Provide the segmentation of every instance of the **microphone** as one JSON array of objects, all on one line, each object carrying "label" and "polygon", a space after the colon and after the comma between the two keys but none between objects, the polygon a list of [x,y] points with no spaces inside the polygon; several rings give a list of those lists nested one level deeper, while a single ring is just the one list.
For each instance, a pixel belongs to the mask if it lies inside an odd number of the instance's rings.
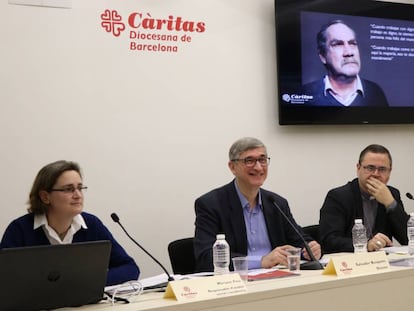
[{"label": "microphone", "polygon": [[414,198],[412,194],[408,192],[406,193],[406,197],[412,200],[414,200]]},{"label": "microphone", "polygon": [[119,218],[117,214],[116,213],[112,213],[111,216],[112,220],[119,225],[128,237],[129,238],[143,251],[154,261],[160,266],[167,276],[168,277],[168,281],[174,281],[174,279],[168,272],[164,266],[154,257],[143,247],[137,242],[132,238],[126,230],[121,223]]},{"label": "microphone", "polygon": [[275,200],[271,201],[276,207],[280,213],[294,230],[299,237],[303,242],[305,248],[311,259],[312,260],[301,264],[300,267],[301,270],[322,270],[324,269],[321,263],[316,259],[311,250],[308,244],[301,233],[300,233],[296,227],[282,210]]}]

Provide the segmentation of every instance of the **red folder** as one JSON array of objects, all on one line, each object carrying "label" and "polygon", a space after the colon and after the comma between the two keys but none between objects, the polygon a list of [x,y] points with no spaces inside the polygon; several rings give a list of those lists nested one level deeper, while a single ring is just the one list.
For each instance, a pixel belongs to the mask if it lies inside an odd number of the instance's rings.
[{"label": "red folder", "polygon": [[292,272],[284,270],[271,270],[271,271],[258,274],[254,275],[248,275],[248,281],[252,281],[269,279],[286,277],[293,276],[298,276],[299,274]]}]

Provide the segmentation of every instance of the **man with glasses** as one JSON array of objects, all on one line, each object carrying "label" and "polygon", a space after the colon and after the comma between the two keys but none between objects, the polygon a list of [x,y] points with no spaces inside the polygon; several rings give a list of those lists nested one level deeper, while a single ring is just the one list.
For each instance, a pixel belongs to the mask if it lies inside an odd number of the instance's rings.
[{"label": "man with glasses", "polygon": [[303,248],[303,258],[310,260],[309,255],[304,248],[303,242],[285,218],[280,213],[279,208],[286,214],[290,221],[305,238],[315,257],[319,259],[321,255],[320,245],[304,234],[293,218],[287,200],[277,194],[261,188],[267,177],[270,160],[265,146],[259,139],[246,137],[238,140],[230,147],[228,167],[236,178],[226,185],[208,192],[195,201],[195,238],[194,243],[197,271],[213,271],[212,248],[218,233],[224,233],[230,248],[231,258],[241,256],[249,256],[249,269],[260,268],[270,268],[278,264],[287,265],[287,254],[286,249],[293,246]]},{"label": "man with glasses", "polygon": [[367,230],[368,242],[367,251],[375,251],[385,247],[393,245],[392,238],[396,239],[401,244],[407,245],[407,221],[409,217],[404,209],[399,190],[387,185],[392,169],[392,159],[389,151],[384,146],[373,144],[363,149],[359,156],[359,160],[356,166],[357,170],[357,178],[343,186],[330,190],[327,195],[320,211],[320,231],[322,248],[325,253],[342,252],[353,252],[352,229],[355,219],[361,218]]}]

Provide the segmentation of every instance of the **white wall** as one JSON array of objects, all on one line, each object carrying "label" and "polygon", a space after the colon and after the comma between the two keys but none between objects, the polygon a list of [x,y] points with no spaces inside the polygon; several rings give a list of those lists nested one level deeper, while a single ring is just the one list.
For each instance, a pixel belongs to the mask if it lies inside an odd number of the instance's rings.
[{"label": "white wall", "polygon": [[[2,213],[0,228],[1,233],[11,220],[25,213],[27,196],[35,175],[44,164],[60,159],[79,161],[84,170],[84,183],[89,186],[84,209],[99,216],[139,264],[145,276],[161,273],[160,269],[129,241],[109,217],[115,210],[130,233],[169,268],[167,245],[170,240],[193,235],[194,225],[194,198],[231,180],[232,176],[227,168],[227,151],[232,142],[243,136],[256,136],[267,144],[271,160],[268,179],[264,187],[287,197],[298,222],[303,225],[317,223],[321,204],[328,189],[346,182],[355,176],[355,166],[360,149],[371,143],[379,143],[389,147],[394,158],[394,169],[390,183],[400,188],[401,192],[414,191],[412,158],[414,125],[297,126],[280,127],[277,120],[276,77],[273,0],[134,0],[125,1],[105,0],[73,0],[72,10],[7,5],[4,1],[0,3],[0,130],[2,150],[0,158]],[[178,54],[129,51],[127,34],[117,38],[103,31],[100,25],[100,14],[106,9],[117,9],[121,14],[136,11],[162,17],[173,15],[206,23],[206,32],[194,35],[191,44],[181,45]],[[414,211],[414,203],[404,199],[407,211]]]}]

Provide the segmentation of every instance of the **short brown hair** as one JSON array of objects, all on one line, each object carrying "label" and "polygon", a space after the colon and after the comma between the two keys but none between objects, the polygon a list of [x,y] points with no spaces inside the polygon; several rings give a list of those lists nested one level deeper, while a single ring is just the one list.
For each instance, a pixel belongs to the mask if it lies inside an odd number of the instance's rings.
[{"label": "short brown hair", "polygon": [[59,177],[66,171],[77,171],[82,178],[80,167],[77,163],[70,161],[60,160],[55,162],[48,164],[41,169],[38,173],[33,183],[32,189],[31,189],[28,202],[29,206],[27,210],[29,213],[40,214],[47,214],[49,206],[42,201],[39,195],[40,191],[45,191],[50,192]]},{"label": "short brown hair", "polygon": [[390,163],[390,168],[392,168],[392,158],[390,153],[388,149],[385,147],[381,145],[377,144],[373,144],[369,145],[362,150],[359,157],[359,164],[361,164],[365,156],[368,152],[374,153],[385,154],[388,156]]}]

